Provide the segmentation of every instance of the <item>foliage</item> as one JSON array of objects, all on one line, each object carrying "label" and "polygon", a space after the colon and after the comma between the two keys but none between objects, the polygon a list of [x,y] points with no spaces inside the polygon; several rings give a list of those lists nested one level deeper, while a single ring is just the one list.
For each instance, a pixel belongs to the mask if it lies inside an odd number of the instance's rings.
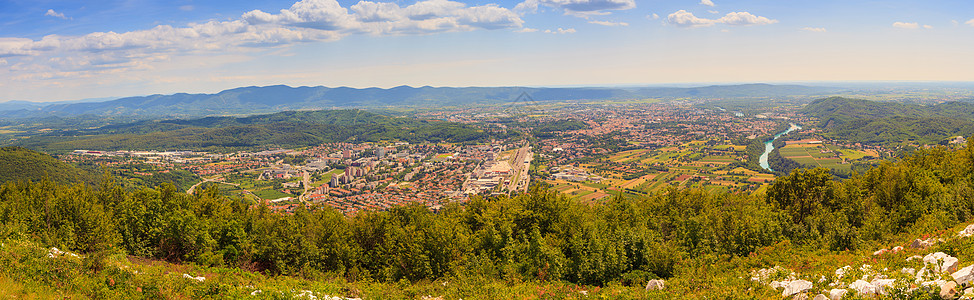
[{"label": "foliage", "polygon": [[372,142],[398,140],[414,143],[428,142],[472,142],[495,138],[507,138],[493,134],[489,134],[474,126],[442,121],[390,117],[358,110],[284,112],[273,114],[238,118],[232,117],[214,117],[186,120],[145,121],[120,125],[113,125],[90,130],[60,131],[17,141],[17,145],[49,152],[65,152],[77,149],[122,150],[226,150],[260,149],[270,147],[296,148],[334,142]]},{"label": "foliage", "polygon": [[0,150],[0,183],[10,181],[20,180],[33,181],[39,181],[45,178],[55,181],[65,183],[72,183],[77,182],[93,184],[97,181],[96,172],[90,172],[76,168],[68,164],[62,162],[46,154],[19,147],[2,147]]},{"label": "foliage", "polygon": [[951,137],[959,135],[966,136],[974,135],[974,103],[964,102],[949,102],[931,106],[924,106],[908,104],[879,102],[837,97],[831,97],[814,101],[798,112],[820,119],[816,126],[825,130],[829,135],[853,142],[876,144],[896,143],[910,141],[920,144],[937,144]]},{"label": "foliage", "polygon": [[39,182],[8,182],[0,187],[0,239],[27,239],[43,245],[87,253],[111,252],[216,267],[233,267],[304,278],[337,276],[356,282],[421,284],[451,278],[497,282],[547,282],[607,286],[623,284],[640,285],[653,278],[671,279],[679,292],[694,293],[693,287],[715,288],[729,283],[747,287],[746,279],[704,276],[742,263],[760,265],[755,252],[768,259],[783,255],[809,263],[802,253],[854,250],[888,242],[904,234],[919,234],[949,228],[974,217],[974,147],[951,150],[944,148],[921,150],[899,162],[890,162],[839,182],[825,169],[799,170],[778,178],[764,196],[670,189],[663,193],[635,198],[616,197],[595,205],[577,203],[552,191],[537,188],[514,197],[475,198],[465,205],[452,204],[435,213],[418,204],[346,217],[327,206],[298,207],[292,214],[275,213],[264,207],[226,198],[213,187],[193,195],[180,193],[171,185],[128,191],[110,180],[97,187]]}]

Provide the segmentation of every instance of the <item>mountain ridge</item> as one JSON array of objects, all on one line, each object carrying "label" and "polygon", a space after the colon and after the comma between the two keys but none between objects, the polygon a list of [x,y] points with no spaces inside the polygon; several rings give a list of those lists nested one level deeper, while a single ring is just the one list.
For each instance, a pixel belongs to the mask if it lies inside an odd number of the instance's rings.
[{"label": "mountain ridge", "polygon": [[74,116],[79,115],[185,117],[240,114],[270,113],[293,110],[377,107],[452,106],[473,105],[492,105],[510,103],[526,92],[534,101],[593,101],[656,98],[672,99],[685,98],[773,97],[792,95],[823,95],[840,90],[838,88],[791,85],[776,85],[757,83],[737,85],[716,85],[686,88],[676,87],[610,88],[602,87],[555,88],[533,87],[463,87],[399,86],[391,88],[365,88],[310,86],[291,87],[284,85],[238,87],[211,94],[200,93],[196,94],[182,93],[127,97],[103,102],[69,103],[52,104],[37,108],[4,111],[0,118],[33,118],[51,116]]}]

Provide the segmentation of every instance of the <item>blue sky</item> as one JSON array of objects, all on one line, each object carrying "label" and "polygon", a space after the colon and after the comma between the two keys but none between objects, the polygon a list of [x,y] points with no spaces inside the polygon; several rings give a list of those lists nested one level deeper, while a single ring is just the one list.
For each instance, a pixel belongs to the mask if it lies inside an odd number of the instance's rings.
[{"label": "blue sky", "polygon": [[533,86],[825,81],[864,80],[936,81],[974,81],[974,4],[969,1],[746,1],[698,0],[644,1],[629,0],[419,1],[351,1],[341,0],[265,1],[246,0],[224,1],[92,1],[0,0],[0,100],[50,101],[177,92],[209,93],[240,86],[281,84],[366,87],[421,86]]}]

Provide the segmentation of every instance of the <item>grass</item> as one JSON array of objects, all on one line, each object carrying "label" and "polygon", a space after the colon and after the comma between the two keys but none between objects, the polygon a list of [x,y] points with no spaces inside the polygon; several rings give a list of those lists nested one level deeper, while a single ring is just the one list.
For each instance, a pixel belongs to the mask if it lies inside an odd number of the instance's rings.
[{"label": "grass", "polygon": [[265,190],[260,190],[255,192],[254,194],[262,198],[263,199],[272,200],[287,197],[292,197],[293,195],[288,194],[272,189],[263,189]]}]

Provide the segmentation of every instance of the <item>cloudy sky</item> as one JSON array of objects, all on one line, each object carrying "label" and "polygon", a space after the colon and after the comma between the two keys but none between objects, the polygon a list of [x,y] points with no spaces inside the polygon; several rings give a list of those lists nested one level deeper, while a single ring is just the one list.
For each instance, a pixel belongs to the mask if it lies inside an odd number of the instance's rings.
[{"label": "cloudy sky", "polygon": [[234,87],[257,85],[391,87],[400,85],[465,86],[534,86],[866,80],[947,81],[974,81],[974,2],[964,1],[730,0],[475,0],[458,2],[447,0],[397,1],[319,0],[285,1],[263,0],[168,1],[0,0],[0,100],[50,101],[181,92],[210,93]]}]

